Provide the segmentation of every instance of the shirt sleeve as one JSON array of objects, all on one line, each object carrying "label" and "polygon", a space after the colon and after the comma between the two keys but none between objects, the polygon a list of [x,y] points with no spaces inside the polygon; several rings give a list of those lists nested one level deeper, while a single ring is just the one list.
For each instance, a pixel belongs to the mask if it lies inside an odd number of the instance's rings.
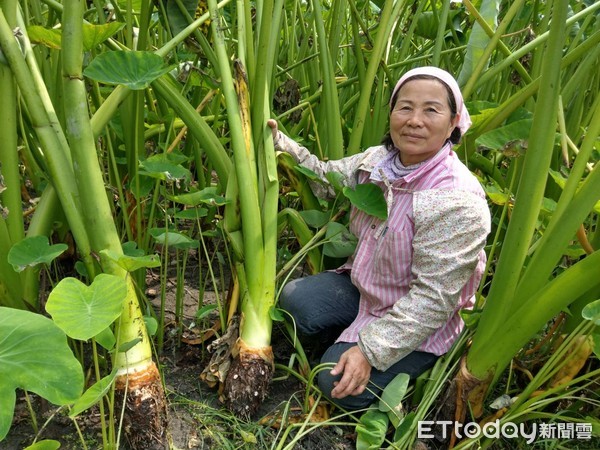
[{"label": "shirt sleeve", "polygon": [[382,371],[387,369],[413,351],[430,336],[446,324],[459,305],[462,290],[475,271],[490,228],[490,213],[485,199],[471,192],[459,190],[427,190],[413,193],[414,228],[412,271],[413,278],[408,294],[397,301],[386,314],[363,328],[359,334],[358,344],[372,366]]},{"label": "shirt sleeve", "polygon": [[326,174],[332,172],[336,172],[342,175],[340,182],[345,186],[354,188],[357,182],[357,170],[365,165],[365,161],[373,159],[372,151],[368,150],[362,153],[336,160],[322,161],[316,155],[312,154],[309,150],[279,131],[277,136],[274,140],[275,149],[290,154],[296,162],[314,172],[322,183],[310,181],[310,186],[316,196],[323,198],[334,198],[336,194],[326,178]]}]

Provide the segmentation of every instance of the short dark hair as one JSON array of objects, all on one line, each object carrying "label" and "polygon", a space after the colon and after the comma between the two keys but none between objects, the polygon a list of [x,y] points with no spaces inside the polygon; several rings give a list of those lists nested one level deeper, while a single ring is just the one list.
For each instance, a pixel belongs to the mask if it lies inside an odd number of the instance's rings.
[{"label": "short dark hair", "polygon": [[[404,85],[409,81],[416,80],[435,80],[442,84],[446,88],[448,104],[451,112],[451,121],[457,116],[457,107],[455,98],[451,89],[448,85],[438,78],[427,74],[418,74],[407,79],[396,91],[390,103],[392,105],[392,109],[396,102],[401,88]],[[452,144],[458,144],[462,136],[459,128],[455,127],[449,139]],[[382,138],[382,143],[388,150],[392,150],[395,148],[389,132]]]}]

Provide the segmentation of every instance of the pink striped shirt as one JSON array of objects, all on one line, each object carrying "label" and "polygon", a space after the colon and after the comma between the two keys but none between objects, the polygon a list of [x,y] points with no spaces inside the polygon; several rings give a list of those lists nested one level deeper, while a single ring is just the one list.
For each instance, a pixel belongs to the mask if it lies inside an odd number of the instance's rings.
[{"label": "pink striped shirt", "polygon": [[[352,282],[360,291],[359,313],[354,321],[340,336],[338,341],[357,343],[373,367],[384,371],[415,349],[440,355],[448,351],[465,325],[457,312],[464,308],[472,308],[476,291],[484,270],[486,258],[483,248],[490,229],[489,211],[484,193],[478,181],[460,161],[449,145],[408,175],[392,182],[374,181],[371,172],[379,160],[388,154],[383,146],[373,147],[358,155],[335,161],[323,162],[281,133],[276,147],[293,155],[297,161],[322,176],[329,171],[341,172],[350,188],[358,183],[374,182],[382,188],[388,202],[388,218],[383,221],[354,208],[351,209],[350,229],[358,238],[358,245],[354,253],[338,271],[350,271]],[[312,185],[318,196],[324,189]]]}]

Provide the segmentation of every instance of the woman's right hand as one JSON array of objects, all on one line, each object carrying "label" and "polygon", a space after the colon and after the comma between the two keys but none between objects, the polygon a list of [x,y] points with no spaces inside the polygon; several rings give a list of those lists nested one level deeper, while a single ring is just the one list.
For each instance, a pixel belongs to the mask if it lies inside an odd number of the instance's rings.
[{"label": "woman's right hand", "polygon": [[277,138],[278,134],[278,125],[276,120],[272,119],[268,119],[267,122],[267,126],[269,126],[271,128],[272,136],[274,140]]}]

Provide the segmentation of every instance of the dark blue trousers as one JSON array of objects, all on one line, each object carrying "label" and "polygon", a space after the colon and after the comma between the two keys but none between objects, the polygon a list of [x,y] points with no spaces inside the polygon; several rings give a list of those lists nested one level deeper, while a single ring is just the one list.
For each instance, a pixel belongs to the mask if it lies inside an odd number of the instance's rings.
[{"label": "dark blue trousers", "polygon": [[[348,273],[323,272],[318,274],[290,281],[284,288],[280,297],[280,307],[290,313],[294,320],[298,334],[303,342],[308,341],[321,345],[326,349],[321,358],[321,363],[337,363],[344,352],[357,344],[345,342],[334,343],[344,329],[348,327],[357,316],[360,297],[359,291],[352,283]],[[329,369],[321,371],[318,376],[318,384],[323,394],[340,407],[349,410],[356,410],[368,407],[381,393],[384,388],[400,373],[407,373],[412,379],[417,377],[434,365],[438,356],[424,352],[414,351],[385,371],[372,368],[370,381],[365,392],[356,396],[348,396],[342,399],[331,399],[330,395],[336,381],[340,380],[342,375],[332,376]]]}]

